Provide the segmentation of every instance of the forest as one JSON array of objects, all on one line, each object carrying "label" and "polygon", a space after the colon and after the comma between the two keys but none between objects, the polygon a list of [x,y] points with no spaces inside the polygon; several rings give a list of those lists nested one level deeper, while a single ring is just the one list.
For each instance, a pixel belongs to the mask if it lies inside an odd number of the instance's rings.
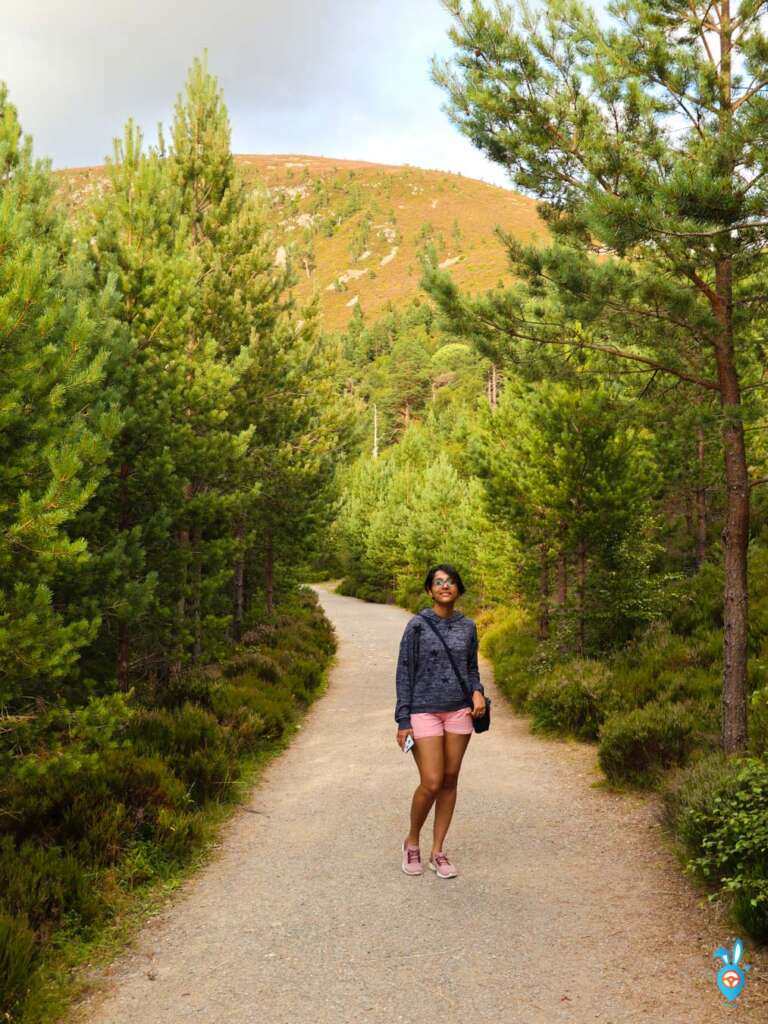
[{"label": "forest", "polygon": [[[150,144],[130,117],[105,166],[106,183],[75,208],[67,205],[49,161],[35,155],[5,85],[0,90],[0,518],[0,1014],[18,1024],[52,1020],[72,996],[72,974],[128,908],[192,870],[222,817],[270,755],[290,741],[303,711],[322,694],[337,641],[307,582],[337,578],[339,593],[419,610],[427,567],[445,561],[459,568],[497,686],[534,731],[593,743],[608,786],[659,792],[686,871],[757,943],[768,940],[768,491],[765,248],[768,237],[768,49],[763,6],[614,0],[609,25],[578,1],[546,0],[539,8],[447,0],[454,55],[431,66],[454,124],[531,198],[548,235],[540,245],[499,225],[489,243],[504,250],[508,278],[476,290],[458,284],[432,225],[384,239],[416,246],[419,266],[410,296],[370,315],[354,302],[343,325],[324,325],[320,291],[299,302],[296,286],[315,271],[314,238],[347,229],[353,261],[367,253],[374,219],[356,194],[333,216],[327,183],[316,187],[324,215],[276,258],[275,199],[234,161],[227,105],[205,57],[193,61],[169,129]],[[461,251],[463,229],[456,220],[450,245]]]}]

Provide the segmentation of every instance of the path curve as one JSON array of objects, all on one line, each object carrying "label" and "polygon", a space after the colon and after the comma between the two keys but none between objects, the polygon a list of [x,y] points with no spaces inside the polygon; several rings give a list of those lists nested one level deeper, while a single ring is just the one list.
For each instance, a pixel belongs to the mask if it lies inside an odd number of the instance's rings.
[{"label": "path curve", "polygon": [[[83,1001],[75,1017],[86,1024],[256,1024],[392,1024],[419,1020],[449,1024],[636,1024],[713,1024],[768,1020],[767,956],[755,954],[745,989],[735,1004],[729,1006],[716,988],[713,949],[733,938],[714,909],[705,906],[681,873],[657,823],[654,797],[611,794],[589,785],[600,778],[593,746],[534,737],[494,690],[490,664],[481,657],[481,674],[495,705],[491,731],[472,737],[462,768],[457,806],[445,846],[462,875],[439,881],[431,871],[410,878],[400,871],[400,849],[416,775],[415,763],[395,745],[394,667],[408,611],[337,595],[323,583],[314,588],[338,633],[339,649],[327,694],[312,707],[292,744],[267,767],[249,802],[227,825],[215,856],[142,931],[131,949],[103,974],[103,989]],[[422,837],[422,854],[429,849],[431,814]]]}]

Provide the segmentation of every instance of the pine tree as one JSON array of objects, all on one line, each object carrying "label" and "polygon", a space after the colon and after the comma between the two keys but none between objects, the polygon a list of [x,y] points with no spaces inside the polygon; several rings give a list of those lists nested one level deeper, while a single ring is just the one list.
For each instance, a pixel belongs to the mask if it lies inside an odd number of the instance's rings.
[{"label": "pine tree", "polygon": [[265,612],[272,614],[278,581],[284,588],[294,583],[296,570],[314,558],[337,510],[334,498],[334,473],[337,462],[347,456],[353,443],[351,428],[355,405],[341,394],[341,344],[331,345],[316,330],[317,303],[304,310],[301,319],[286,313],[272,331],[261,336],[248,377],[246,411],[254,431],[248,451],[248,465],[259,485],[250,506],[250,528],[248,562],[263,594]]},{"label": "pine tree", "polygon": [[89,243],[97,285],[115,280],[119,291],[116,340],[108,367],[109,387],[116,395],[123,413],[123,428],[114,446],[110,473],[83,523],[100,554],[90,576],[83,578],[84,591],[100,593],[105,612],[100,641],[93,653],[94,669],[104,676],[116,675],[119,688],[127,688],[133,675],[164,674],[179,645],[177,611],[182,594],[183,555],[175,541],[174,529],[183,514],[188,476],[188,420],[193,398],[189,392],[187,339],[194,323],[199,269],[191,250],[189,223],[182,210],[179,191],[170,179],[161,148],[144,149],[141,130],[129,119],[122,138],[115,140],[112,158],[108,161],[111,189],[88,212],[81,228]]},{"label": "pine tree", "polygon": [[22,135],[15,108],[9,101],[5,84],[0,85],[0,335],[0,542],[0,704],[11,704],[35,697],[53,700],[62,684],[70,680],[82,649],[99,628],[99,610],[78,614],[57,598],[68,578],[87,564],[89,553],[85,539],[71,528],[75,517],[91,499],[100,480],[119,419],[106,398],[100,398],[97,390],[107,359],[107,318],[112,299],[110,285],[92,299],[89,293],[89,274],[82,247],[76,244],[54,202],[49,162],[33,158],[31,137]]},{"label": "pine tree", "polygon": [[[264,203],[247,189],[238,173],[230,151],[230,128],[223,95],[204,58],[193,63],[183,96],[177,102],[170,156],[171,175],[184,196],[184,207],[193,227],[194,248],[201,267],[195,331],[188,342],[191,351],[197,346],[196,333],[216,339],[216,363],[231,374],[228,397],[222,397],[217,408],[229,410],[221,425],[237,443],[236,457],[207,463],[227,473],[214,487],[200,479],[193,485],[196,492],[208,494],[210,510],[217,505],[227,520],[232,543],[230,620],[235,638],[239,638],[247,605],[257,590],[264,592],[266,611],[273,612],[276,564],[280,564],[290,586],[290,569],[302,564],[333,514],[328,499],[334,461],[344,453],[338,439],[349,421],[350,410],[337,399],[338,347],[322,344],[317,329],[317,305],[297,311],[288,292],[295,279],[290,265],[276,266],[274,241],[267,227]],[[192,527],[192,565],[199,561],[203,536],[199,527]],[[195,633],[200,633],[200,612],[195,612]],[[193,585],[194,608],[201,603]]]},{"label": "pine tree", "polygon": [[[495,414],[489,418],[485,479],[488,515],[509,525],[528,554],[527,586],[539,607],[540,639],[550,638],[550,625],[560,634],[552,637],[561,648],[570,645],[579,655],[596,654],[631,636],[635,628],[649,617],[652,582],[647,569],[654,552],[652,502],[659,485],[647,433],[617,415],[616,403],[604,389],[577,390],[560,383],[544,383],[534,386],[512,386],[504,393]],[[575,603],[559,572],[572,566],[576,597]],[[556,620],[550,624],[550,613],[554,607]]]},{"label": "pine tree", "polygon": [[768,234],[766,191],[768,48],[762,26],[763,3],[746,1],[733,16],[729,1],[680,3],[640,0],[615,0],[606,8],[613,21],[606,27],[578,0],[545,0],[538,12],[521,3],[520,29],[510,8],[500,3],[491,11],[475,0],[467,7],[459,0],[447,0],[457,52],[453,61],[434,63],[434,78],[448,93],[452,120],[486,155],[508,168],[516,184],[536,196],[553,240],[543,248],[520,244],[502,232],[515,271],[530,287],[496,292],[476,304],[461,301],[449,282],[430,271],[430,289],[455,321],[484,336],[489,357],[529,344],[558,346],[564,353],[585,348],[668,375],[719,398],[727,502],[723,537],[725,562],[722,745],[726,752],[742,751],[746,745],[747,563],[750,489],[743,426],[745,386],[743,378],[755,329],[768,312],[759,272]]},{"label": "pine tree", "polygon": [[259,486],[247,466],[246,453],[254,431],[245,414],[244,379],[254,359],[254,345],[261,332],[270,330],[279,315],[285,274],[273,270],[273,255],[261,208],[250,198],[236,172],[230,146],[231,130],[223,95],[215,77],[208,71],[207,54],[192,63],[183,94],[177,98],[168,163],[170,175],[191,228],[191,241],[198,268],[194,322],[190,326],[186,345],[188,388],[199,394],[199,410],[189,415],[187,505],[177,536],[186,561],[178,619],[190,638],[192,660],[199,660],[203,652],[203,638],[233,630],[239,635],[242,612],[242,578],[248,495]]}]

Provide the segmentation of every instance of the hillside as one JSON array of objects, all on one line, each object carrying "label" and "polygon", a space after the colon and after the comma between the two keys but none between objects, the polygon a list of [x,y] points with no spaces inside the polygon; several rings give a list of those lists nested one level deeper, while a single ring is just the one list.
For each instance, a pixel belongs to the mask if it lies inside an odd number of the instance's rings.
[{"label": "hillside", "polygon": [[[358,302],[366,315],[375,317],[389,301],[399,306],[417,291],[420,274],[418,250],[430,240],[436,247],[442,266],[451,268],[458,283],[474,291],[484,289],[508,276],[504,251],[492,232],[497,223],[520,238],[543,237],[547,231],[537,215],[534,201],[509,190],[449,172],[300,155],[236,156],[246,180],[267,188],[273,211],[277,261],[291,259],[298,273],[297,298],[307,300],[315,288],[320,292],[325,328],[344,327]],[[108,186],[104,167],[58,170],[63,200],[76,209],[93,193]]]}]

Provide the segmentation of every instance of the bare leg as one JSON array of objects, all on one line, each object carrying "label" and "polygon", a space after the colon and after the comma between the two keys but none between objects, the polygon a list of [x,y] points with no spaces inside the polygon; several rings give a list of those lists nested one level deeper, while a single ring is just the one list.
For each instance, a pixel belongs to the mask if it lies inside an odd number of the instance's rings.
[{"label": "bare leg", "polygon": [[413,795],[411,810],[410,830],[407,839],[408,844],[414,846],[418,845],[420,832],[441,787],[443,776],[443,736],[421,738],[415,741],[413,752],[420,774],[420,782]]},{"label": "bare leg", "polygon": [[441,851],[452,817],[456,801],[458,777],[463,756],[473,733],[459,734],[446,732],[444,736],[444,767],[443,782],[436,798],[432,854]]}]

